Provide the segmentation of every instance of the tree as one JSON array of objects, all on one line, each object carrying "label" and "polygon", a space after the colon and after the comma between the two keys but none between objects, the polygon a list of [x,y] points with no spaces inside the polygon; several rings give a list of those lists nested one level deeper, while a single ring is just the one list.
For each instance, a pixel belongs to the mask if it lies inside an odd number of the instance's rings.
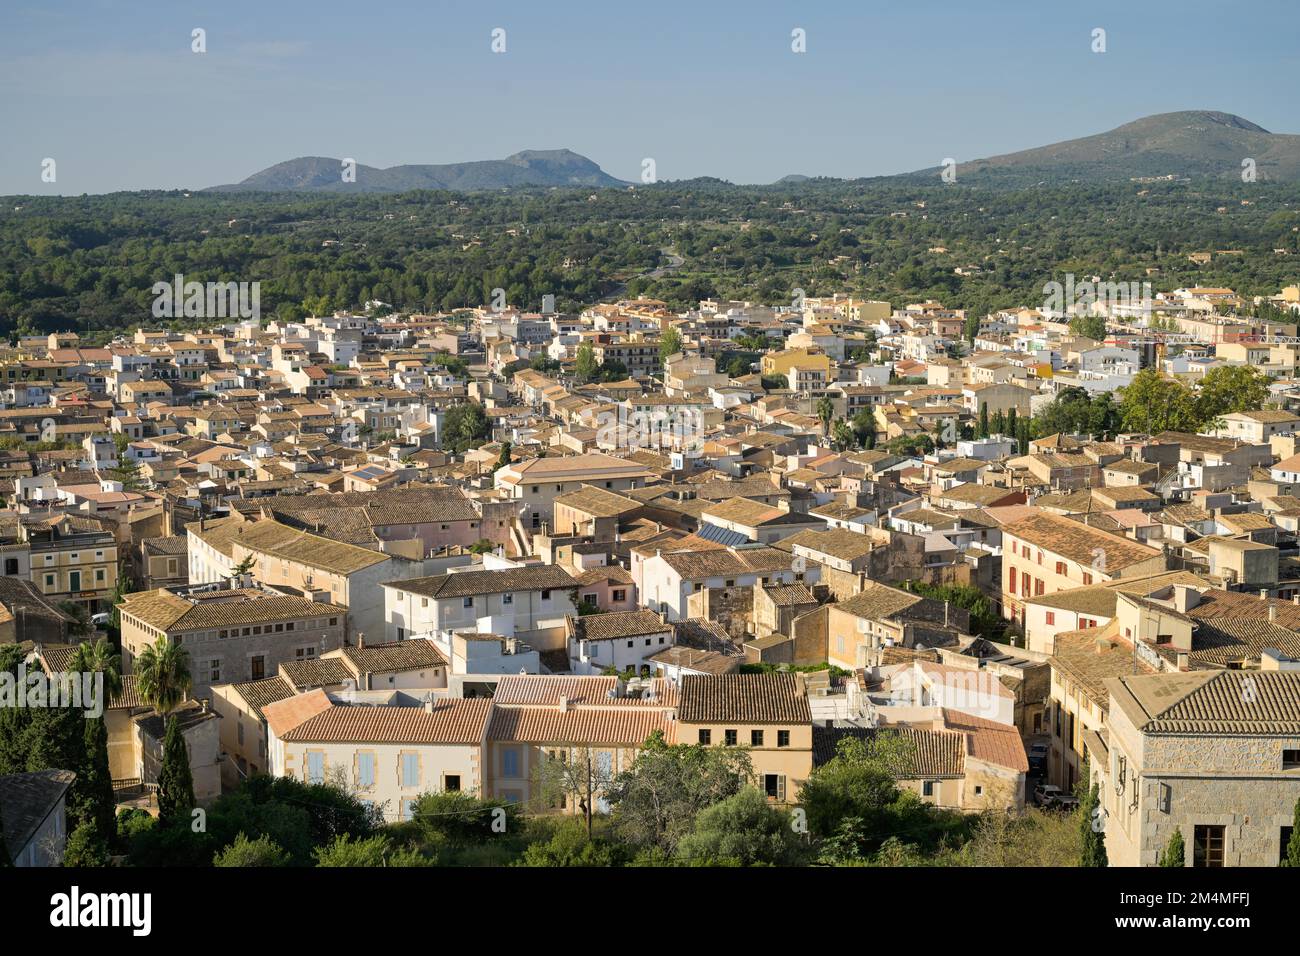
[{"label": "tree", "polygon": [[839,841],[842,854],[865,855],[877,847],[891,833],[908,827],[900,822],[915,815],[914,795],[899,790],[895,776],[909,767],[913,759],[914,749],[907,740],[894,733],[879,733],[867,740],[846,737],[839,742],[835,757],[813,771],[799,792],[799,802],[806,812],[809,829],[815,838]]},{"label": "tree", "polygon": [[537,767],[537,792],[543,804],[540,811],[556,806],[561,798],[573,800],[584,819],[588,839],[591,839],[596,799],[613,779],[612,762],[604,761],[590,746],[559,751],[557,756],[547,756]]},{"label": "tree", "polygon": [[493,473],[501,468],[509,465],[512,460],[512,443],[508,440],[501,442],[501,450],[497,459],[492,468]]},{"label": "tree", "polygon": [[242,832],[237,835],[234,842],[216,854],[213,860],[214,867],[286,867],[291,865],[290,856],[266,834],[251,840]]},{"label": "tree", "polygon": [[739,792],[703,810],[696,819],[693,830],[678,843],[677,854],[682,861],[694,865],[790,865],[799,861],[801,848],[787,813],[769,804],[764,794],[754,787],[748,786]]},{"label": "tree", "polygon": [[989,416],[987,403],[980,403],[976,437],[981,439],[989,437]]},{"label": "tree", "polygon": [[670,327],[661,334],[659,353],[661,364],[666,365],[669,358],[683,349],[683,340],[680,331],[675,327]]},{"label": "tree", "polygon": [[1195,399],[1190,389],[1180,381],[1170,378],[1153,367],[1141,370],[1121,392],[1120,417],[1125,431],[1152,434],[1168,430],[1196,432],[1200,425]]},{"label": "tree", "polygon": [[1222,416],[1227,414],[1260,409],[1269,397],[1269,385],[1267,377],[1255,367],[1246,366],[1219,366],[1212,368],[1204,374],[1195,399],[1195,407],[1198,424],[1203,428]]},{"label": "tree", "polygon": [[178,707],[185,699],[192,685],[188,651],[163,635],[152,645],[145,646],[136,665],[137,687],[142,700],[165,717]]},{"label": "tree", "polygon": [[83,673],[102,674],[103,690],[107,699],[120,693],[122,687],[121,674],[121,658],[115,646],[102,636],[93,643],[81,642],[71,656],[69,666],[71,670]]},{"label": "tree", "polygon": [[575,366],[575,378],[579,384],[585,384],[595,380],[599,371],[599,367],[595,357],[594,349],[590,343],[584,342],[577,348]]},{"label": "tree", "polygon": [[1099,785],[1095,783],[1089,784],[1090,777],[1089,766],[1085,761],[1076,790],[1081,798],[1076,812],[1081,839],[1080,865],[1084,867],[1108,867],[1107,853],[1105,845],[1105,812],[1101,806]]},{"label": "tree", "polygon": [[834,414],[835,408],[833,400],[828,396],[822,396],[816,404],[817,415],[821,421],[824,438],[829,434],[830,424]]},{"label": "tree", "polygon": [[1180,828],[1175,830],[1168,843],[1160,855],[1158,866],[1163,867],[1185,867],[1185,853],[1184,842]]},{"label": "tree", "polygon": [[255,555],[250,551],[237,563],[233,566],[226,576],[230,580],[234,581],[252,573],[255,569],[256,565]]},{"label": "tree", "polygon": [[63,863],[64,867],[75,867],[80,868],[109,866],[111,862],[111,853],[108,841],[91,820],[84,820],[69,833],[64,848]]},{"label": "tree", "polygon": [[1297,800],[1293,813],[1293,824],[1290,837],[1286,849],[1286,858],[1282,865],[1288,867],[1300,867],[1300,800]]},{"label": "tree", "polygon": [[196,803],[193,790],[193,782],[188,749],[177,718],[171,715],[167,720],[163,749],[162,765],[159,771],[157,796],[159,825],[165,828],[188,823]]},{"label": "tree", "polygon": [[478,447],[491,436],[491,424],[481,406],[474,402],[464,402],[453,407],[444,415],[441,437],[443,447],[455,454],[460,454],[470,448]]},{"label": "tree", "polygon": [[742,749],[680,744],[668,745],[661,732],[656,731],[645,743],[631,767],[616,776],[607,789],[606,798],[612,808],[614,830],[627,842],[634,846],[671,854],[681,839],[692,830],[695,819],[702,810],[737,793],[753,779],[752,764],[748,754]]},{"label": "tree", "polygon": [[833,443],[837,451],[846,451],[855,447],[858,442],[857,435],[851,426],[844,420],[840,420],[833,426]]},{"label": "tree", "polygon": [[103,714],[84,719],[84,761],[77,773],[74,789],[78,815],[85,824],[92,826],[100,838],[107,843],[112,839],[116,829],[116,801],[113,789],[108,749],[108,731]]},{"label": "tree", "polygon": [[1068,324],[1071,334],[1085,337],[1102,342],[1107,336],[1107,326],[1106,321],[1102,316],[1087,315],[1073,317]]}]

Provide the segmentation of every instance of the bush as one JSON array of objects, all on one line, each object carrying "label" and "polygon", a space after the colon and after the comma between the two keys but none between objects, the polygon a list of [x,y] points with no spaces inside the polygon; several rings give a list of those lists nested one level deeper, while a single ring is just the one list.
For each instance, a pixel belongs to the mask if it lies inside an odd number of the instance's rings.
[{"label": "bush", "polygon": [[263,835],[254,840],[250,840],[241,832],[232,843],[214,856],[213,863],[214,867],[284,867],[290,865],[290,857],[282,848],[267,836]]},{"label": "bush", "polygon": [[379,835],[356,840],[343,834],[327,846],[319,848],[314,853],[319,867],[409,867],[430,865],[428,860],[413,849],[396,847],[390,837]]},{"label": "bush", "polygon": [[63,860],[64,867],[105,867],[111,864],[110,849],[99,833],[93,821],[87,820],[78,825],[67,838]]}]

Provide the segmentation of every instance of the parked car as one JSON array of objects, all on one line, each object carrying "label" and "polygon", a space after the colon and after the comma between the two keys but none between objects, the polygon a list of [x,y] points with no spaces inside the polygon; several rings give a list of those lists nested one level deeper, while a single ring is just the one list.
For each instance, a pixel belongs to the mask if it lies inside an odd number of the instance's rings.
[{"label": "parked car", "polygon": [[1079,805],[1079,799],[1072,794],[1067,794],[1063,793],[1052,802],[1049,806],[1050,809],[1068,812],[1071,812],[1077,809]]},{"label": "parked car", "polygon": [[1050,807],[1067,795],[1057,786],[1044,783],[1036,786],[1033,792],[1034,803],[1041,807]]}]

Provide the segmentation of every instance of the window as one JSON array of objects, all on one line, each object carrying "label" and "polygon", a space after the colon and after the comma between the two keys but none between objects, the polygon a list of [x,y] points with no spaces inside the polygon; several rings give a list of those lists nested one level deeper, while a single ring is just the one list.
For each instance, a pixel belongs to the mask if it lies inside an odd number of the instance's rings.
[{"label": "window", "polygon": [[81,572],[78,570],[69,571],[69,591],[77,592],[82,590],[82,585]]},{"label": "window", "polygon": [[1067,566],[1065,561],[1057,561],[1055,566],[1057,574],[1063,576],[1067,575]]},{"label": "window", "polygon": [[541,598],[543,601],[547,601],[551,599],[551,592],[548,588],[541,591]]},{"label": "window", "polygon": [[1197,825],[1194,829],[1194,842],[1193,867],[1223,867],[1224,863],[1223,853],[1224,849],[1224,825]]},{"label": "window", "polygon": [[320,751],[311,751],[307,753],[307,771],[306,782],[314,784],[319,784],[324,782],[324,753]]},{"label": "window", "polygon": [[474,605],[474,600],[472,596],[468,596],[463,599],[463,607],[472,609]]},{"label": "window", "polygon": [[780,774],[763,774],[763,786],[765,795],[770,799],[781,801],[785,800],[786,786],[786,779],[784,775]]},{"label": "window", "polygon": [[461,777],[458,775],[446,775],[444,778],[444,791],[449,792],[459,792],[461,789]]},{"label": "window", "polygon": [[1008,593],[1014,596],[1017,592],[1016,585],[1017,578],[1014,568],[1010,570],[1008,577]]},{"label": "window", "polygon": [[51,588],[55,587],[55,575],[49,574],[45,574],[45,585],[47,588]]},{"label": "window", "polygon": [[403,799],[401,802],[401,819],[406,820],[412,819],[415,811],[416,800],[412,799]]},{"label": "window", "polygon": [[357,786],[364,788],[372,788],[375,783],[375,754],[371,752],[358,752],[356,759]]},{"label": "window", "polygon": [[707,729],[700,729],[698,733],[699,737],[698,742],[702,745],[711,745],[711,730]]},{"label": "window", "polygon": [[502,601],[503,605],[513,605],[513,593],[507,592],[502,594]]},{"label": "window", "polygon": [[790,743],[790,732],[787,730],[777,730],[777,747],[782,748],[789,747]]},{"label": "window", "polygon": [[614,602],[621,602],[625,601],[627,593],[625,589],[614,589],[611,596]]},{"label": "window", "polygon": [[1044,592],[1044,581],[1040,579],[1035,579],[1035,596],[1041,596]]},{"label": "window", "polygon": [[1282,769],[1300,769],[1300,750],[1287,749],[1282,752]]},{"label": "window", "polygon": [[209,683],[220,683],[221,679],[221,663],[220,659],[212,659],[205,662],[203,670],[206,674]]},{"label": "window", "polygon": [[518,748],[511,748],[502,749],[502,776],[507,777],[519,777],[519,753]]},{"label": "window", "polygon": [[415,753],[402,753],[401,758],[401,785],[405,788],[411,788],[418,787],[420,782],[420,765],[419,755]]},{"label": "window", "polygon": [[1053,611],[1046,612],[1045,621],[1048,626],[1051,626],[1055,624],[1055,616]]},{"label": "window", "polygon": [[1092,574],[1088,572],[1084,572],[1082,576],[1083,584],[1086,586],[1093,584],[1093,579]]},{"label": "window", "polygon": [[724,742],[726,746],[736,746],[738,742],[738,731],[733,729],[724,730]]},{"label": "window", "polygon": [[934,782],[928,780],[923,782],[923,796],[928,797],[934,796]]},{"label": "window", "polygon": [[19,572],[19,566],[17,558],[5,558],[5,574],[8,576],[17,575]]},{"label": "window", "polygon": [[751,730],[751,747],[762,747],[764,742],[764,732],[761,730]]},{"label": "window", "polygon": [[250,674],[251,680],[260,680],[265,678],[265,657],[261,655],[253,656],[250,660]]}]

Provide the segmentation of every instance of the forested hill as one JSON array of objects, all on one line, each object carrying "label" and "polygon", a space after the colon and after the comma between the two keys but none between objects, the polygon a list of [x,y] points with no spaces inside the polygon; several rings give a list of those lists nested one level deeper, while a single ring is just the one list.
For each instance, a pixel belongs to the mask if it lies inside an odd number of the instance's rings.
[{"label": "forested hill", "polygon": [[359,164],[346,170],[351,178],[345,179],[344,160],[321,157],[304,157],[280,163],[254,174],[237,184],[215,187],[215,191],[309,191],[351,193],[401,192],[423,189],[470,191],[525,187],[572,186],[611,187],[628,185],[604,172],[595,162],[567,149],[553,150],[525,150],[504,159],[435,165],[423,164],[402,165],[383,169]]},{"label": "forested hill", "polygon": [[[1123,281],[1151,280],[1156,289],[1202,284],[1231,286],[1248,295],[1272,293],[1300,278],[1300,185],[1208,179],[1189,182],[1070,184],[1055,188],[990,188],[960,177],[957,183],[814,180],[748,188],[710,181],[610,190],[575,188],[483,193],[418,192],[345,196],[306,193],[129,193],[81,197],[10,197],[0,208],[0,330],[74,330],[106,333],[150,321],[151,285],[179,273],[198,281],[259,281],[263,316],[294,317],[309,309],[356,307],[373,297],[403,309],[436,310],[481,305],[499,285],[513,304],[535,309],[548,292],[568,311],[612,294],[650,294],[683,308],[711,295],[787,302],[795,286],[814,294],[848,291],[901,304],[928,297],[973,310],[1042,302],[1042,285],[1069,272]],[[643,275],[666,261],[665,248],[683,256],[681,267],[654,277]],[[1189,261],[1192,252],[1216,252],[1205,266]]]}]

